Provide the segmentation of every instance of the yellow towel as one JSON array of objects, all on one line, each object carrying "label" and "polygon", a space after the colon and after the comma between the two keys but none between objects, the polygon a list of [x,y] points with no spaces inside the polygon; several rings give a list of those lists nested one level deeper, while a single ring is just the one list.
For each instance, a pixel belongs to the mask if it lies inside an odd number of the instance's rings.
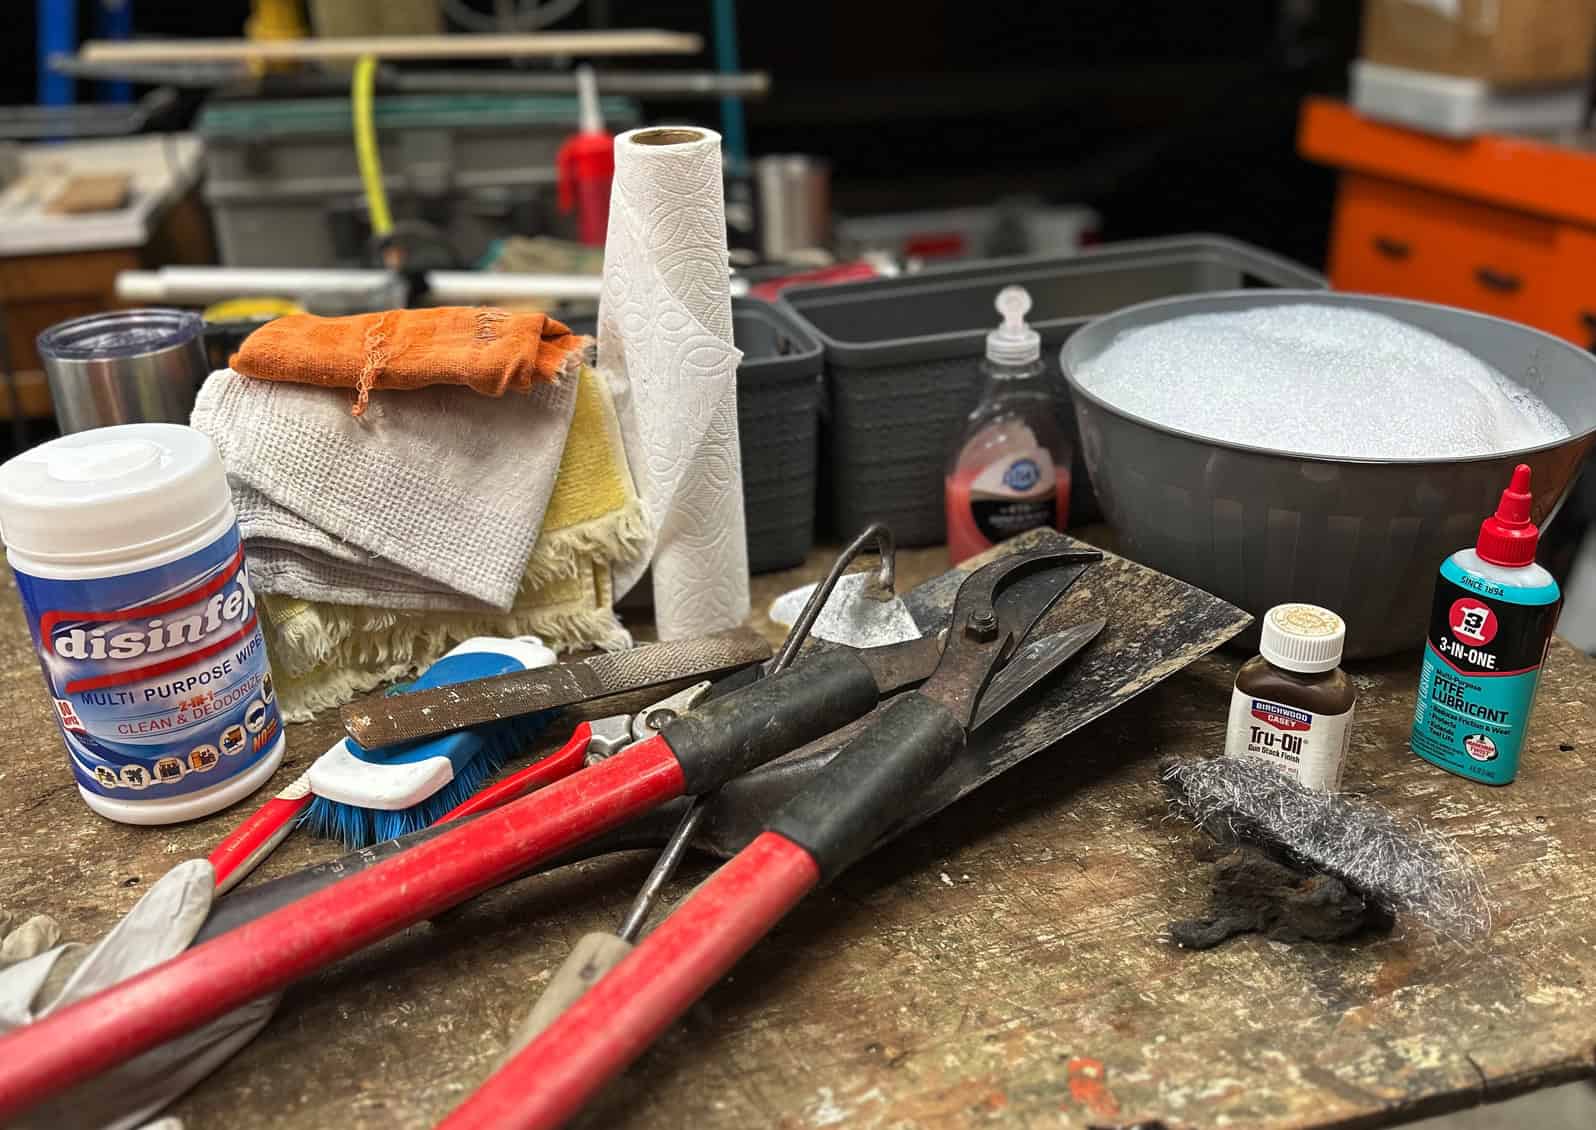
[{"label": "yellow towel", "polygon": [[537,635],[557,650],[594,646],[614,650],[631,644],[613,610],[612,566],[637,560],[647,545],[647,523],[625,459],[614,403],[602,374],[583,366],[573,417],[553,493],[514,605],[508,613],[402,611],[263,596],[264,622],[282,712],[289,721],[304,721],[316,710],[337,706],[390,681],[410,677],[460,641],[473,636]]}]

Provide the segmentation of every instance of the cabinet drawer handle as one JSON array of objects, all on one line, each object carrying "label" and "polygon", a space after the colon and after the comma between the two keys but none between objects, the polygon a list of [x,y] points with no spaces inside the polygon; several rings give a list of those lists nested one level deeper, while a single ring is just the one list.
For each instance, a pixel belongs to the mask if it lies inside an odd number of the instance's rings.
[{"label": "cabinet drawer handle", "polygon": [[1390,259],[1399,261],[1407,259],[1411,254],[1411,245],[1405,241],[1383,236],[1376,236],[1373,241],[1374,248],[1382,255]]},{"label": "cabinet drawer handle", "polygon": [[1500,293],[1509,294],[1519,291],[1522,287],[1522,280],[1518,275],[1510,274],[1487,267],[1476,268],[1475,275],[1481,285],[1489,289]]}]

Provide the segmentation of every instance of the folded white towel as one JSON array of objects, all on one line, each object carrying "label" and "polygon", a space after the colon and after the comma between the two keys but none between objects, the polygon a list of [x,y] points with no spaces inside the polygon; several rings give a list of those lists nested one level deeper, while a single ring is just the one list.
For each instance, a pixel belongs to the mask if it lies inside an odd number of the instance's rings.
[{"label": "folded white towel", "polygon": [[576,380],[538,386],[529,394],[490,398],[459,386],[436,386],[375,398],[363,418],[350,416],[348,390],[254,380],[225,369],[211,374],[198,395],[191,422],[215,441],[230,479],[253,584],[261,591],[312,600],[410,610],[508,610],[515,600],[554,485],[575,402]]}]

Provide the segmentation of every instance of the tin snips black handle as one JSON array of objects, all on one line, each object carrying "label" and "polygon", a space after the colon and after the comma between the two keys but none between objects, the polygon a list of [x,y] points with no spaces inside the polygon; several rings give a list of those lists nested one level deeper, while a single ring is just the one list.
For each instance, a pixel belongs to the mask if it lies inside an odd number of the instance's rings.
[{"label": "tin snips black handle", "polygon": [[815,780],[778,812],[768,829],[804,848],[817,864],[823,881],[828,881],[868,851],[899,817],[905,804],[933,782],[965,747],[968,731],[991,715],[978,713],[983,697],[989,694],[1008,703],[1095,639],[1101,623],[1059,632],[1054,647],[1025,651],[1026,660],[999,674],[1005,663],[1019,653],[1021,642],[1074,578],[1062,568],[1077,559],[1077,551],[1040,551],[993,564],[973,574],[961,588],[950,619],[947,640],[937,668],[922,688],[891,703],[818,774]]},{"label": "tin snips black handle", "polygon": [[966,731],[960,721],[942,704],[913,692],[888,704],[870,725],[832,760],[811,785],[785,805],[770,822],[769,829],[805,849],[817,864],[826,883],[862,856],[900,815],[904,801],[926,788],[966,745]]}]

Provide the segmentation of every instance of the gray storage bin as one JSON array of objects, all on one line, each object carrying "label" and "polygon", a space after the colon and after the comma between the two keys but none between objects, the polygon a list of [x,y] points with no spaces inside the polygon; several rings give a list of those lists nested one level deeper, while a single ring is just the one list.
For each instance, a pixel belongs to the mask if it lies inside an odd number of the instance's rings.
[{"label": "gray storage bin", "polygon": [[734,342],[744,354],[737,377],[739,430],[750,570],[756,574],[802,564],[814,540],[822,354],[820,344],[788,311],[754,299],[733,299]]},{"label": "gray storage bin", "polygon": [[[211,210],[221,258],[225,266],[338,266],[334,226],[339,212],[361,213],[365,207],[347,97],[277,100],[211,100],[200,113],[195,129],[205,141],[206,173],[204,196]],[[382,95],[373,106],[384,183],[398,218],[418,199],[470,199],[472,205],[455,209],[455,241],[471,249],[503,233],[495,217],[531,193],[551,189],[555,182],[555,154],[579,123],[578,103],[572,95]],[[601,105],[608,127],[618,132],[641,122],[637,104],[630,99],[604,98]]]},{"label": "gray storage bin", "polygon": [[[1024,285],[1034,302],[1028,319],[1043,337],[1043,358],[1058,390],[1060,423],[1075,440],[1074,416],[1058,371],[1058,348],[1069,335],[1096,316],[1154,298],[1255,286],[1315,289],[1326,286],[1324,278],[1297,264],[1247,244],[1217,236],[1195,235],[1106,245],[1080,255],[1005,259],[931,270],[903,278],[788,288],[780,298],[812,331],[824,349],[829,417],[826,433],[831,529],[846,533],[877,520],[888,522],[902,546],[937,544],[945,540],[943,472],[964,421],[979,396],[986,333],[999,323],[992,301],[1004,285]],[[1096,518],[1098,511],[1076,441],[1070,509],[1072,524]]]},{"label": "gray storage bin", "polygon": [[[733,298],[733,340],[744,355],[737,372],[738,419],[750,572],[762,573],[802,564],[814,541],[822,351],[812,334],[788,311],[755,299]],[[590,317],[566,320],[576,332],[593,334],[596,321]]]}]

